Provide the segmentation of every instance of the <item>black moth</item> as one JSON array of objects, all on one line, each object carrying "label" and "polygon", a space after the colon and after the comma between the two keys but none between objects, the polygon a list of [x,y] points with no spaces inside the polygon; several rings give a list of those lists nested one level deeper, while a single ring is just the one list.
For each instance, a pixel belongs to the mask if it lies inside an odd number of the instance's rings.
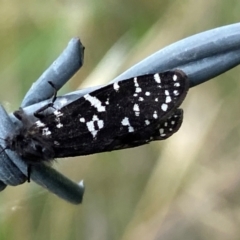
[{"label": "black moth", "polygon": [[29,164],[33,164],[58,158],[85,155],[139,146],[157,140],[163,140],[169,137],[179,129],[181,125],[183,117],[183,110],[178,108],[184,99],[189,88],[189,82],[187,76],[179,70],[160,73],[144,75],[113,83],[87,94],[82,97],[59,109],[55,109],[51,114],[44,114],[44,110],[53,105],[54,101],[38,111],[34,114],[37,119],[34,120],[21,109],[14,113],[17,118],[22,121],[22,127],[16,131],[13,135],[6,137],[6,147],[16,152]]}]

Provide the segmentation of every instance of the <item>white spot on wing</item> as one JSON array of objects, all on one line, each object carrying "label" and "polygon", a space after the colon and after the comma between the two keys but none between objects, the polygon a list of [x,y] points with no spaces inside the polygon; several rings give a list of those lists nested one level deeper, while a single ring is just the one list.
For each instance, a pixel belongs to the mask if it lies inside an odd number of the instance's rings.
[{"label": "white spot on wing", "polygon": [[164,103],[161,105],[161,109],[164,111],[167,111],[168,107],[168,105]]},{"label": "white spot on wing", "polygon": [[45,136],[51,135],[51,130],[50,132],[48,127],[46,127],[42,129],[42,135]]},{"label": "white spot on wing", "polygon": [[150,96],[150,92],[147,91],[145,94],[146,96]]},{"label": "white spot on wing", "polygon": [[135,115],[138,116],[140,115],[140,111],[139,106],[138,104],[134,104],[133,109],[134,112],[135,110]]},{"label": "white spot on wing", "polygon": [[154,75],[154,79],[157,83],[161,83],[160,75],[157,73],[155,74]]},{"label": "white spot on wing", "polygon": [[156,112],[155,110],[153,116],[156,120],[158,117],[157,110]]},{"label": "white spot on wing", "polygon": [[137,81],[137,77],[134,77],[134,83],[135,87],[139,87],[139,85]]},{"label": "white spot on wing", "polygon": [[80,118],[80,122],[84,123],[85,122],[85,118],[81,117],[83,118]]},{"label": "white spot on wing", "polygon": [[[92,135],[93,137],[97,137],[96,136],[99,130],[103,128],[104,127],[104,123],[103,120],[100,120],[97,115],[93,115],[93,116],[92,120],[86,123],[86,125],[89,131]],[[98,127],[96,130],[95,125],[95,121],[96,122]]]},{"label": "white spot on wing", "polygon": [[60,117],[64,115],[63,114],[61,111],[57,110],[56,110],[52,113],[56,116],[55,120],[57,123],[56,127],[59,128],[63,127],[63,124],[60,123]]},{"label": "white spot on wing", "polygon": [[178,90],[174,90],[173,92],[175,96],[178,96],[179,95],[179,91]]},{"label": "white spot on wing", "polygon": [[172,101],[171,97],[169,96],[167,96],[165,102],[168,103]]},{"label": "white spot on wing", "polygon": [[176,87],[180,87],[180,83],[176,82],[178,83],[174,83],[175,88]]},{"label": "white spot on wing", "polygon": [[135,77],[134,80],[134,84],[136,89],[135,90],[136,93],[138,93],[142,91],[142,90],[139,86],[138,82],[137,81],[137,77]]},{"label": "white spot on wing", "polygon": [[150,121],[149,120],[145,120],[145,124],[148,125],[150,124]]},{"label": "white spot on wing", "polygon": [[175,81],[179,78],[178,77],[175,73],[173,76],[173,81]]},{"label": "white spot on wing", "polygon": [[57,117],[63,116],[63,113],[58,110],[56,110],[52,113]]},{"label": "white spot on wing", "polygon": [[59,128],[63,127],[63,123],[62,125],[60,122],[55,126],[58,128]]},{"label": "white spot on wing", "polygon": [[115,82],[113,85],[114,90],[117,91],[118,91],[120,87],[118,83],[119,82]]},{"label": "white spot on wing", "polygon": [[126,116],[121,122],[123,126],[128,126],[128,132],[134,132],[134,129],[130,124],[129,120]]},{"label": "white spot on wing", "polygon": [[96,108],[98,112],[102,112],[106,111],[106,107],[104,106],[102,106],[102,104],[100,100],[95,97],[91,96],[90,94],[86,94],[85,96],[84,94],[84,98],[91,103],[92,106]]},{"label": "white spot on wing", "polygon": [[36,126],[39,127],[44,127],[46,125],[44,123],[39,120],[35,122]]},{"label": "white spot on wing", "polygon": [[135,111],[139,111],[140,109],[139,110],[139,105],[138,104],[134,104],[133,110]]},{"label": "white spot on wing", "polygon": [[102,120],[98,120],[97,123],[99,129],[102,129],[104,126],[104,121]]},{"label": "white spot on wing", "polygon": [[142,92],[142,89],[139,87],[137,87],[135,91],[137,93]]},{"label": "white spot on wing", "polygon": [[91,122],[87,122],[86,124],[89,131],[93,136],[94,138],[96,136],[97,132],[95,129],[93,121],[89,121]]}]

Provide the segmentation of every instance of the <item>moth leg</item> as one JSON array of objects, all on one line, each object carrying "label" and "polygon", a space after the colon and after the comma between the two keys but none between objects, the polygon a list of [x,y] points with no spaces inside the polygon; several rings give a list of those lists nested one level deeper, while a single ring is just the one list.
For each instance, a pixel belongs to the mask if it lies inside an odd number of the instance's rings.
[{"label": "moth leg", "polygon": [[27,182],[30,182],[30,178],[32,166],[31,164],[28,164],[27,169]]},{"label": "moth leg", "polygon": [[19,120],[22,121],[23,117],[24,119],[25,114],[22,108],[19,108],[19,110],[13,112],[14,116]]},{"label": "moth leg", "polygon": [[52,98],[52,106],[56,100],[57,96],[57,90],[53,83],[50,81],[47,82],[50,84],[54,91]]},{"label": "moth leg", "polygon": [[51,101],[52,102],[50,102],[39,109],[34,113],[34,115],[35,117],[40,119],[44,117],[44,116],[43,112],[47,109],[51,107],[52,108],[56,110],[56,108],[54,106],[54,102],[56,101],[57,95],[57,90],[53,83],[50,81],[48,81],[48,82],[53,89],[54,91]]}]

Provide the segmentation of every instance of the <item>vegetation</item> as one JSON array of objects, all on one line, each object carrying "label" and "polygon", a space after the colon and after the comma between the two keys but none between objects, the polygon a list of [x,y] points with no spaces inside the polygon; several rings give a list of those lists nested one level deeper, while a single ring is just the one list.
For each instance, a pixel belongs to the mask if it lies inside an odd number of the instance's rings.
[{"label": "vegetation", "polygon": [[[154,143],[138,148],[69,159],[60,159],[53,165],[63,174],[76,181],[85,180],[86,189],[83,204],[76,206],[63,201],[34,183],[26,184],[16,187],[7,187],[0,195],[0,240],[20,239],[31,240],[73,240],[77,239],[96,240],[154,240],[158,239],[171,240],[191,239],[212,240],[239,239],[240,210],[240,163],[239,84],[240,68],[238,67],[213,80],[191,89],[183,105],[185,113],[183,125],[179,132],[168,140]],[[107,82],[131,66],[157,50],[187,36],[220,26],[238,22],[240,5],[239,1],[231,0],[227,2],[223,0],[197,1],[158,1],[134,0],[126,1],[96,0],[50,1],[24,1],[2,1],[0,11],[0,77],[1,81],[0,98],[1,102],[10,112],[18,108],[24,95],[31,85],[61,52],[72,37],[79,36],[86,48],[84,66],[60,93],[65,93],[83,87]]]}]

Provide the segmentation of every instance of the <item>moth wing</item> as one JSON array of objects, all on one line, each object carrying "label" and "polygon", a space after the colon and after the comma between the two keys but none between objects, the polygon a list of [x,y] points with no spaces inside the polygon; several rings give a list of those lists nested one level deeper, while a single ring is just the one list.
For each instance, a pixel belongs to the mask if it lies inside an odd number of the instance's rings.
[{"label": "moth wing", "polygon": [[75,101],[40,120],[45,126],[39,127],[42,132],[43,137],[47,139],[51,138],[55,142],[54,147],[56,153],[56,157],[64,157],[90,154],[98,152],[109,151],[116,149],[121,145],[121,139],[133,139],[127,143],[131,145],[138,144],[137,136],[141,135],[139,142],[147,141],[151,134],[160,140],[164,139],[164,137],[157,136],[156,132],[163,123],[175,112],[186,96],[189,86],[188,80],[186,76],[182,71],[177,70],[161,73],[145,75],[117,82],[106,86],[83,96]]}]

